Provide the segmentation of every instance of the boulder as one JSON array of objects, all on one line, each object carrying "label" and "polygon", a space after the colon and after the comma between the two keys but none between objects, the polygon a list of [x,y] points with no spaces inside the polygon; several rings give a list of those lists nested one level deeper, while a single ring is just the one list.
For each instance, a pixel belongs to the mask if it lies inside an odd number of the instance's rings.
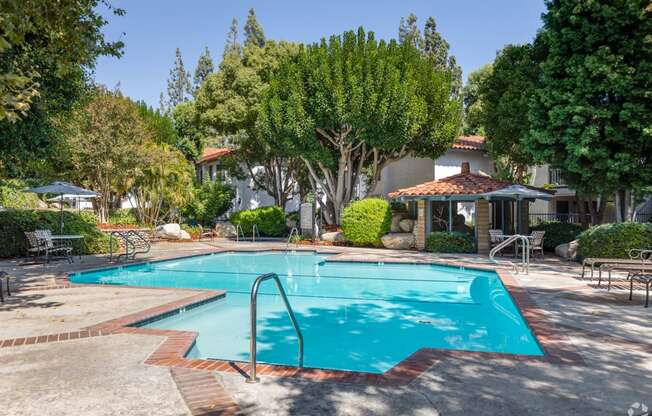
[{"label": "boulder", "polygon": [[402,232],[407,233],[411,233],[414,227],[414,220],[410,219],[402,219],[399,223],[399,227]]},{"label": "boulder", "polygon": [[404,250],[412,248],[415,246],[416,242],[415,236],[411,233],[390,233],[381,237],[381,240],[384,247],[390,249],[395,249]]},{"label": "boulder", "polygon": [[391,225],[390,228],[390,232],[396,233],[401,232],[400,225],[401,220],[404,218],[404,213],[394,213],[392,217]]},{"label": "boulder", "polygon": [[558,245],[555,249],[555,254],[560,257],[570,260],[574,260],[576,258],[577,254],[578,242],[575,240],[568,243]]},{"label": "boulder", "polygon": [[169,223],[162,225],[156,227],[155,232],[156,237],[167,239],[181,239],[181,229],[179,224],[173,223]]},{"label": "boulder", "polygon": [[324,241],[333,242],[342,242],[346,241],[346,240],[343,233],[339,231],[334,231],[336,232],[327,232],[321,235],[321,239]]},{"label": "boulder", "polygon": [[182,240],[190,240],[192,239],[190,234],[186,231],[185,230],[181,230],[180,232],[179,239]]},{"label": "boulder", "polygon": [[236,237],[236,229],[234,225],[229,222],[219,222],[215,224],[214,231],[216,237],[225,238],[232,237]]}]

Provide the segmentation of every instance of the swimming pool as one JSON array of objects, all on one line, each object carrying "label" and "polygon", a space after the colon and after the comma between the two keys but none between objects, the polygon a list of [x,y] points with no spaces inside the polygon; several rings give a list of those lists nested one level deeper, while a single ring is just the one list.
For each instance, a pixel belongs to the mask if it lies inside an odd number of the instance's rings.
[{"label": "swimming pool", "polygon": [[[199,335],[189,357],[244,361],[249,359],[249,299],[252,282],[260,274],[273,272],[278,273],[305,338],[305,367],[383,373],[422,347],[532,355],[543,355],[542,350],[496,273],[466,268],[432,265],[365,263],[327,261],[328,255],[310,252],[298,253],[268,252],[254,253],[231,252],[72,274],[69,279],[75,283],[86,283],[183,288],[220,289],[228,291],[224,299],[203,305],[148,324],[147,327],[197,331]],[[258,362],[288,365],[297,365],[297,339],[281,299],[272,281],[266,281],[260,287],[258,303]]]}]

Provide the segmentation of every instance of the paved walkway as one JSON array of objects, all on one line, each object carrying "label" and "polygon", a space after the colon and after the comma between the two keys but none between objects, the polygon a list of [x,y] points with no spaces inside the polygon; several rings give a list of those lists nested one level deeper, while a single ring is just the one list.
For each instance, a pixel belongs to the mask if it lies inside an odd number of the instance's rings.
[{"label": "paved walkway", "polygon": [[[626,414],[631,404],[642,401],[652,408],[652,343],[649,336],[652,308],[642,308],[644,291],[638,290],[632,303],[620,284],[609,292],[579,278],[579,266],[551,259],[533,265],[529,274],[516,277],[543,311],[544,317],[566,334],[583,359],[579,364],[556,364],[469,355],[445,356],[409,385],[381,387],[283,377],[263,376],[260,384],[246,384],[240,374],[233,372],[205,372],[213,377],[195,376],[192,370],[172,375],[167,367],[145,365],[144,361],[165,339],[161,336],[137,334],[113,335],[0,349],[0,395],[9,414],[197,414],[203,413],[228,414],[238,410],[244,414],[436,415],[549,415],[575,414],[608,415]],[[8,270],[14,277],[13,288],[22,290],[0,307],[1,339],[75,330],[188,296],[188,291],[102,287],[91,287],[43,290],[37,288],[54,282],[67,271],[106,265],[106,258],[89,256],[71,266],[59,261],[48,265],[21,265],[21,261],[0,261],[0,270]],[[285,243],[235,243],[223,240],[198,243],[156,244],[146,258],[159,259],[226,249],[285,249]],[[381,261],[391,258],[405,261],[460,260],[485,265],[487,260],[478,256],[453,256],[337,247],[341,257],[352,260]],[[225,407],[214,407],[220,400],[229,401]]]}]

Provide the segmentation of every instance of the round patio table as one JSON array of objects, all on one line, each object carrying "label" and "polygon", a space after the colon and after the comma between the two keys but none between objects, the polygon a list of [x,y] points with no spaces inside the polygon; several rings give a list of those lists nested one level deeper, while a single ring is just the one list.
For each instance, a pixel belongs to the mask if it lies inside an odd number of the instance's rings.
[{"label": "round patio table", "polygon": [[[86,251],[85,248],[85,239],[83,235],[52,235],[51,238],[54,241],[60,241],[68,246],[72,247],[72,242],[81,240],[81,244],[84,248],[84,250],[80,250],[79,256],[80,262],[82,258],[82,253]],[[74,261],[72,257],[70,258]]]}]

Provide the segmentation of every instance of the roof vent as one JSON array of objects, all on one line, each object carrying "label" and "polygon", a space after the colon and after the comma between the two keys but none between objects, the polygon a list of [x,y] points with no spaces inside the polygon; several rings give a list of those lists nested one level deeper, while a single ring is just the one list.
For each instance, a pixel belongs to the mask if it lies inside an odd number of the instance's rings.
[{"label": "roof vent", "polygon": [[470,166],[469,162],[462,162],[461,167],[461,173],[463,174],[470,173]]}]

